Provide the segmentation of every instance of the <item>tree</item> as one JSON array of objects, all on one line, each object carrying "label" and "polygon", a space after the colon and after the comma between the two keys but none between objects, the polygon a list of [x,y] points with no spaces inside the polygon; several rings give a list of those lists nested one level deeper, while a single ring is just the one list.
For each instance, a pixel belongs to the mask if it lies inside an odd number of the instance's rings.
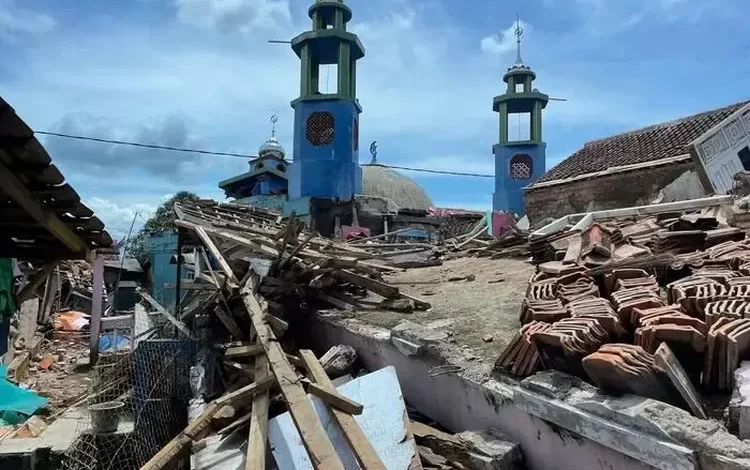
[{"label": "tree", "polygon": [[151,218],[148,219],[144,225],[135,236],[131,238],[127,245],[126,252],[129,256],[138,260],[140,264],[144,264],[147,258],[147,254],[145,248],[146,239],[151,236],[175,231],[177,227],[175,223],[176,217],[173,207],[176,202],[194,201],[200,198],[197,195],[188,191],[182,191],[177,193],[159,207]]}]

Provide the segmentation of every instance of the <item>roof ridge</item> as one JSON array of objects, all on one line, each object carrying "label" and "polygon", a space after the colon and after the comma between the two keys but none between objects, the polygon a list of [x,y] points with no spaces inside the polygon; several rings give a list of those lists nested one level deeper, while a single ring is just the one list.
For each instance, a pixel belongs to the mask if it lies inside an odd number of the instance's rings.
[{"label": "roof ridge", "polygon": [[683,117],[633,130],[598,139],[592,140],[584,143],[584,147],[599,143],[633,135],[637,135],[673,126],[685,122],[697,119],[704,116],[714,114],[720,113],[732,108],[739,108],[749,103],[750,103],[750,100],[744,100],[733,104]]}]

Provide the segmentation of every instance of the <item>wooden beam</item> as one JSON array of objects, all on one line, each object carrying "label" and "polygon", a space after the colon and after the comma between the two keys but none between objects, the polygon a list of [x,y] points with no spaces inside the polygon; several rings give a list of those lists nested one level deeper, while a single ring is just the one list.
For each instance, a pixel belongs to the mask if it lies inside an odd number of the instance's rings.
[{"label": "wooden beam", "polygon": [[[270,402],[268,391],[255,395],[252,403],[251,418],[245,469],[248,470],[265,470],[268,427],[268,409]],[[265,356],[261,356],[255,358],[255,380],[263,380],[270,376],[268,361]]]},{"label": "wooden beam", "polygon": [[[353,451],[361,467],[368,470],[386,470],[385,466],[377,454],[371,443],[364,434],[361,428],[353,416],[335,408],[331,408],[331,412],[335,421],[338,423],[342,430],[345,438]],[[316,385],[329,389],[335,389],[334,385],[313,353],[309,350],[300,350],[299,355],[307,370],[309,375]]]},{"label": "wooden beam", "polygon": [[29,281],[21,290],[16,297],[16,302],[19,306],[21,304],[33,296],[37,290],[45,280],[47,280],[58,263],[57,259],[46,263],[33,275]]},{"label": "wooden beam", "polygon": [[9,197],[72,252],[82,254],[87,258],[89,249],[85,242],[66,225],[52,212],[47,210],[41,202],[37,200],[25,185],[6,165],[1,159],[0,162],[0,186],[3,192]]},{"label": "wooden beam", "polygon": [[233,271],[226,260],[223,256],[218,248],[213,241],[212,241],[205,228],[200,226],[195,225],[194,230],[217,261],[222,270],[227,275],[228,283],[232,288],[239,286],[238,281]]},{"label": "wooden beam", "polygon": [[338,270],[333,272],[334,275],[350,283],[367,289],[386,298],[391,298],[399,296],[399,288],[387,284],[352,272],[344,269],[345,270]]},{"label": "wooden beam", "polygon": [[309,383],[308,392],[319,398],[328,405],[351,415],[361,415],[364,406],[336,392],[335,389],[330,389],[315,383]]},{"label": "wooden beam", "polygon": [[320,470],[345,470],[343,465],[325,431],[305,392],[279,343],[268,325],[264,322],[264,312],[254,293],[254,277],[250,276],[241,291],[243,300],[259,342],[263,346],[270,365],[271,370],[281,388],[282,394],[287,403],[291,416],[299,432],[314,468]]},{"label": "wooden beam", "polygon": [[97,255],[93,263],[92,295],[91,300],[90,333],[90,340],[89,363],[91,367],[95,366],[98,360],[99,350],[99,340],[101,329],[101,320],[103,313],[103,301],[102,297],[104,290],[104,260],[102,256]]},{"label": "wooden beam", "polygon": [[231,347],[226,350],[224,354],[224,359],[232,359],[239,358],[252,357],[257,356],[264,353],[263,346],[254,344],[252,345],[241,346],[235,347]]},{"label": "wooden beam", "polygon": [[155,309],[161,314],[181,332],[188,338],[193,339],[192,333],[190,331],[184,323],[176,318],[163,307],[144,290],[140,288],[137,288],[137,291],[141,297],[145,300]]}]

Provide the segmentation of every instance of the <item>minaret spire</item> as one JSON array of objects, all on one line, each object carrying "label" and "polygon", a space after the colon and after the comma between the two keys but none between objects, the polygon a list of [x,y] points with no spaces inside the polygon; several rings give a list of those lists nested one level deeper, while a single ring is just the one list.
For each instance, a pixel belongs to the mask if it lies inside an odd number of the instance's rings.
[{"label": "minaret spire", "polygon": [[517,54],[516,61],[514,66],[523,66],[523,62],[521,54],[521,40],[524,32],[522,26],[521,28],[520,14],[517,14],[517,24],[514,33],[516,37],[517,47]]},{"label": "minaret spire", "polygon": [[272,124],[272,130],[271,137],[274,138],[275,136],[275,126],[278,121],[278,116],[274,114],[274,115],[271,116],[269,120]]}]

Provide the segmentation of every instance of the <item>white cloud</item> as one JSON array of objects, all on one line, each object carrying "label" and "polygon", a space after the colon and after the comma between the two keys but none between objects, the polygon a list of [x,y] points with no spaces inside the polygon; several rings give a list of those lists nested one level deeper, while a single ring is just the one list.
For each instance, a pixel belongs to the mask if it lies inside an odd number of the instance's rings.
[{"label": "white cloud", "polygon": [[35,34],[47,32],[54,28],[56,24],[55,20],[49,15],[32,11],[21,7],[15,4],[13,0],[0,0],[0,42],[5,41],[15,42],[21,36],[27,34]]},{"label": "white cloud", "polygon": [[[492,35],[483,38],[480,43],[480,47],[483,52],[501,55],[503,55],[516,50],[517,40],[515,33],[517,26],[516,21],[500,33],[500,35]],[[521,26],[525,39],[530,31],[530,25],[522,21],[521,22]]]},{"label": "white cloud", "polygon": [[131,226],[135,222],[131,236],[135,234],[145,222],[156,210],[157,206],[146,203],[139,203],[119,204],[110,200],[97,197],[91,197],[83,201],[95,214],[105,224],[105,228],[115,240],[119,240],[127,236]]},{"label": "white cloud", "polygon": [[225,33],[238,32],[245,34],[249,33],[256,29],[265,29],[274,28],[289,21],[291,17],[288,1],[284,0],[175,0],[179,20],[189,25],[214,29]]}]

